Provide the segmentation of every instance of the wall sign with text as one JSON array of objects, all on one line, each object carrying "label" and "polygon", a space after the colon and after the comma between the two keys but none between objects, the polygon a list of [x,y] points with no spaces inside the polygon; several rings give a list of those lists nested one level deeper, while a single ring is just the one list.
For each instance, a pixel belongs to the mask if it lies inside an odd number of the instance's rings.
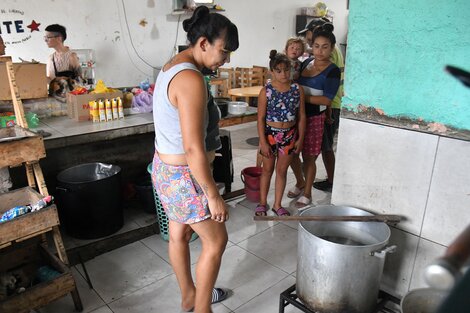
[{"label": "wall sign with text", "polygon": [[35,20],[30,18],[26,16],[24,11],[15,9],[0,8],[0,34],[6,45],[15,45],[20,44],[31,39],[35,32],[40,32],[40,27],[41,23],[36,22]]}]

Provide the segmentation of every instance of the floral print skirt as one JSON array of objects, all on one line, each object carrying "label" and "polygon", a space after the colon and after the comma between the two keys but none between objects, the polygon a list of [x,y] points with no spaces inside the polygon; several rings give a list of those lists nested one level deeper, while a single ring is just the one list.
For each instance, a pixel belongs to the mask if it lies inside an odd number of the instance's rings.
[{"label": "floral print skirt", "polygon": [[288,128],[277,128],[266,125],[265,130],[265,135],[269,144],[271,148],[272,153],[276,156],[279,154],[283,155],[287,155],[293,153],[295,149],[295,142],[297,139],[297,130],[296,126]]},{"label": "floral print skirt", "polygon": [[162,162],[158,155],[158,152],[155,152],[153,161],[152,178],[153,185],[169,220],[185,224],[190,224],[202,221],[211,217],[207,199],[201,188],[191,173],[189,166],[184,166],[170,165]]}]

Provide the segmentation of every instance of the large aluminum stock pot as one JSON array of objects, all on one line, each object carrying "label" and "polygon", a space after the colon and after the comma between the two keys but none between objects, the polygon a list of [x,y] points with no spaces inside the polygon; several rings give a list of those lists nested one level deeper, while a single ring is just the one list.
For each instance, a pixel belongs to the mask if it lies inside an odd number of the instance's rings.
[{"label": "large aluminum stock pot", "polygon": [[[304,304],[316,312],[327,313],[338,313],[342,312],[355,313],[372,313],[377,303],[378,291],[386,254],[394,251],[395,246],[387,247],[390,235],[390,229],[385,223],[377,222],[332,222],[302,221],[299,226],[298,239],[298,259],[296,281],[297,294]],[[302,212],[301,216],[317,215],[322,216],[336,215],[341,216],[349,215],[360,216],[372,215],[371,213],[354,207],[326,205],[308,209]]]}]

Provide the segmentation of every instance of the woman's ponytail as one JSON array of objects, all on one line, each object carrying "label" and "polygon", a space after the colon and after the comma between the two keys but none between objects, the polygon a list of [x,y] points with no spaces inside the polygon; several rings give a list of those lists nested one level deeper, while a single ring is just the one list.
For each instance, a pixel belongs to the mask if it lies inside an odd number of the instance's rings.
[{"label": "woman's ponytail", "polygon": [[183,28],[187,33],[187,38],[190,45],[194,46],[200,37],[205,37],[212,44],[217,39],[223,39],[225,42],[225,50],[234,51],[239,47],[238,36],[238,28],[226,17],[217,13],[210,13],[209,9],[205,6],[198,6],[191,17],[183,21]]},{"label": "woman's ponytail", "polygon": [[330,40],[332,46],[333,48],[336,43],[336,39],[334,34],[333,33],[334,28],[333,24],[329,23],[326,23],[314,29],[313,34],[313,40],[314,42],[316,38],[320,37],[324,37]]},{"label": "woman's ponytail", "polygon": [[187,19],[183,21],[183,27],[184,31],[189,32],[194,25],[198,23],[198,21],[199,21],[209,16],[209,9],[205,6],[200,6],[196,8],[196,9],[191,17],[192,18]]}]

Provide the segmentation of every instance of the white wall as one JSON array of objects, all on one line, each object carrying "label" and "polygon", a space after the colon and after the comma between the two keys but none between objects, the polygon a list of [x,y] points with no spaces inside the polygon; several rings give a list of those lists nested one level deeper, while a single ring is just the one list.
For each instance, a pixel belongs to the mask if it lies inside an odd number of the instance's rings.
[{"label": "white wall", "polygon": [[[84,0],[73,2],[65,0],[43,0],[39,1],[21,0],[3,0],[0,5],[0,32],[7,44],[7,54],[12,56],[16,62],[20,57],[27,60],[33,58],[44,63],[52,50],[48,49],[43,39],[45,27],[50,24],[57,23],[67,27],[68,34],[67,45],[74,49],[93,49],[95,53],[97,79],[104,79],[109,86],[133,86],[148,77],[153,79],[153,67],[161,67],[172,53],[175,40],[177,44],[185,44],[186,38],[180,23],[190,15],[182,15],[178,24],[178,16],[172,16],[173,0],[102,0],[98,1]],[[277,1],[221,0],[216,2],[226,10],[224,14],[239,27],[240,47],[233,55],[230,66],[266,65],[269,52],[273,48],[282,50],[286,40],[295,33],[295,15],[300,13],[300,7],[311,6],[316,2],[303,0]],[[336,13],[334,21],[338,43],[345,43],[347,28],[347,19],[346,0],[325,0],[324,2]],[[23,20],[24,33],[18,34],[14,31],[8,34],[4,21]],[[30,32],[28,26],[33,19],[40,24],[39,31]],[[139,21],[145,18],[148,23],[145,27],[139,26]],[[131,37],[134,44],[135,52],[130,41]],[[15,44],[8,44],[14,41],[22,41]],[[150,66],[140,59],[138,55],[147,62]]]},{"label": "white wall", "polygon": [[446,137],[350,119],[342,118],[340,122],[332,203],[336,205],[348,205],[369,210],[378,214],[396,214],[406,217],[393,229],[389,244],[398,246],[396,252],[387,256],[381,286],[387,291],[402,296],[412,289],[427,287],[423,275],[426,266],[444,254],[446,247],[468,226],[470,219],[470,211],[468,207],[470,191],[468,180],[470,176],[470,142]]}]

